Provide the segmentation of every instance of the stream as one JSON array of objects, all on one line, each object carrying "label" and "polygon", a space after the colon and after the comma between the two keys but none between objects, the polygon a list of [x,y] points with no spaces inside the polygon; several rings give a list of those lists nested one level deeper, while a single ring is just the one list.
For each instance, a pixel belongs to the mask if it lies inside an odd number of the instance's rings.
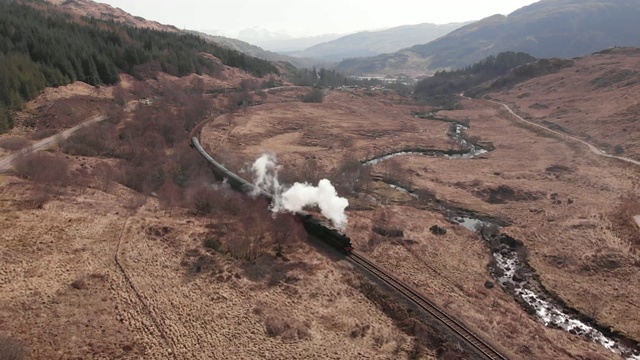
[{"label": "stream", "polygon": [[[522,242],[505,234],[495,235],[506,223],[488,216],[480,216],[468,210],[453,208],[434,197],[435,210],[441,212],[450,222],[457,224],[477,233],[481,233],[483,238],[489,242],[495,262],[491,270],[492,277],[515,298],[524,308],[547,327],[562,329],[572,334],[583,336],[592,341],[599,343],[608,349],[628,360],[640,360],[640,347],[631,348],[620,342],[633,343],[634,341],[613,333],[575,310],[567,311],[562,300],[554,299],[539,281],[534,269],[526,262],[526,250]],[[431,116],[425,117],[416,114],[416,117],[432,120],[449,122],[453,125],[449,134],[460,146],[463,150],[407,149],[392,152],[363,161],[363,166],[371,166],[394,157],[406,155],[420,155],[453,159],[469,159],[492,150],[483,148],[464,139],[464,133],[468,126],[453,120]],[[392,188],[416,199],[421,197],[414,191],[388,180],[382,180]],[[491,236],[485,235],[485,229],[492,229],[495,234]]]},{"label": "stream", "polygon": [[518,250],[518,248],[524,249],[522,242],[503,234],[496,237],[487,239],[491,244],[495,265],[491,270],[492,275],[502,287],[506,288],[518,300],[524,303],[530,312],[534,313],[538,320],[548,327],[563,329],[571,334],[583,336],[630,360],[640,360],[640,348],[633,349],[621,344],[622,337],[612,333],[609,329],[603,328],[587,317],[575,311],[567,311],[561,303],[551,297],[535,275],[535,271],[526,261],[525,251]]},{"label": "stream", "polygon": [[[436,200],[435,210],[443,213],[450,222],[464,227],[473,232],[482,234],[483,238],[489,243],[495,263],[491,269],[491,276],[504,288],[522,305],[525,310],[533,315],[547,327],[562,329],[572,334],[583,336],[592,341],[599,343],[608,349],[628,360],[640,360],[640,347],[633,348],[623,345],[621,339],[628,343],[633,343],[633,341],[613,333],[575,310],[567,311],[561,301],[553,298],[540,282],[534,270],[526,261],[526,250],[522,242],[505,234],[489,236],[483,233],[485,229],[490,229],[497,233],[506,223],[489,217],[475,214],[467,210],[451,208],[443,202]],[[392,188],[418,199],[421,197],[415,191],[384,181]]]},{"label": "stream", "polygon": [[363,165],[368,166],[374,165],[386,160],[399,156],[410,155],[421,155],[433,157],[443,157],[451,159],[469,159],[488,152],[489,150],[476,144],[474,144],[464,139],[464,131],[470,127],[457,122],[447,121],[452,123],[452,129],[448,132],[449,136],[457,142],[462,149],[460,150],[443,150],[423,148],[409,148],[395,151],[369,159],[363,162]]}]

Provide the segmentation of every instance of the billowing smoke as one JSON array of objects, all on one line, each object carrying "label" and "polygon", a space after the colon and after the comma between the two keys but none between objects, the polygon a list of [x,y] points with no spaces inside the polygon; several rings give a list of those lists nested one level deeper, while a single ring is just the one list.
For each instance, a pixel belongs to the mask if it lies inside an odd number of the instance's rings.
[{"label": "billowing smoke", "polygon": [[[322,215],[331,220],[334,226],[343,230],[347,223],[347,218],[345,210],[348,205],[348,199],[337,196],[337,191],[328,179],[321,179],[316,187],[307,183],[296,183],[286,190],[279,182],[278,177],[278,172],[280,168],[277,163],[275,154],[264,154],[256,160],[252,166],[252,171],[254,175],[254,185],[258,188],[273,194],[274,198],[271,207],[272,211],[277,212],[285,211],[294,212],[300,211],[306,206],[316,206],[320,208]],[[253,194],[256,195],[260,191],[256,189]]]},{"label": "billowing smoke", "polygon": [[256,187],[252,194],[254,196],[259,194],[259,188],[273,194],[277,200],[282,189],[278,179],[278,172],[280,168],[277,164],[276,155],[272,153],[265,153],[254,162],[251,169],[254,175],[254,184]]}]

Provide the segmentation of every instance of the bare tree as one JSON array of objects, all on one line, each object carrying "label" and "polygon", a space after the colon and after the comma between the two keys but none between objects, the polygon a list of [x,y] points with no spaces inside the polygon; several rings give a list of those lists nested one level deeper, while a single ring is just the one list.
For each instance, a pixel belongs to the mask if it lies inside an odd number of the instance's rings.
[{"label": "bare tree", "polygon": [[183,196],[182,189],[178,186],[168,177],[160,188],[158,192],[158,198],[161,206],[166,208],[178,206],[182,204]]},{"label": "bare tree", "polygon": [[282,256],[286,246],[293,244],[301,239],[304,233],[304,230],[301,223],[295,220],[294,216],[290,214],[278,214],[276,218],[273,221],[273,239],[277,256]]},{"label": "bare tree", "polygon": [[14,163],[16,171],[18,175],[39,184],[54,184],[64,186],[68,184],[70,180],[69,173],[69,162],[61,154],[52,154],[44,152],[37,152],[19,156]]},{"label": "bare tree", "polygon": [[126,96],[127,98],[127,94],[125,90],[122,86],[122,84],[118,84],[113,88],[112,93],[115,103],[121,106],[125,105],[127,101]]},{"label": "bare tree", "polygon": [[360,179],[363,166],[358,160],[347,156],[342,162],[332,177],[338,190],[343,193],[352,194],[358,187],[358,183]]}]

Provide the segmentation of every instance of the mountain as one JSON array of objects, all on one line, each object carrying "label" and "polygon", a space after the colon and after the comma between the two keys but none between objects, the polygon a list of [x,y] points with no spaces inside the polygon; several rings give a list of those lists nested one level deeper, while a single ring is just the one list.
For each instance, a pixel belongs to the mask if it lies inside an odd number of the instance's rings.
[{"label": "mountain", "polygon": [[[472,87],[485,83],[490,80],[505,74],[515,68],[524,68],[520,65],[528,64],[533,62],[537,59],[528,54],[519,52],[504,52],[494,56],[494,54],[479,62],[465,68],[452,71],[439,71],[430,77],[426,77],[416,83],[414,94],[415,97],[424,101],[428,101],[429,104],[438,106],[455,104],[460,93]],[[539,71],[523,71],[523,75],[525,74],[533,76],[541,72]],[[518,81],[522,76],[517,77]]]},{"label": "mountain", "polygon": [[92,17],[97,19],[106,20],[111,20],[133,27],[146,28],[154,30],[173,32],[179,32],[180,30],[173,26],[163,24],[132,15],[119,8],[115,8],[110,5],[89,0],[45,0],[54,5],[60,10],[82,16]]},{"label": "mountain", "polygon": [[337,69],[348,74],[412,75],[431,74],[440,69],[457,68],[469,65],[490,55],[505,51],[516,51],[525,52],[539,58],[550,57],[573,57],[580,56],[613,46],[636,46],[640,45],[640,1],[636,0],[543,0],[515,11],[507,16],[495,15],[465,26],[427,44],[414,46],[394,53],[368,58],[348,59],[338,64]]},{"label": "mountain", "polygon": [[516,68],[504,75],[483,85],[475,95],[483,96],[487,91],[491,98],[508,103],[524,118],[539,124],[587,141],[610,154],[640,160],[640,128],[639,124],[640,102],[640,48],[632,48],[619,47],[600,51],[591,55],[573,59],[543,59]]},{"label": "mountain", "polygon": [[14,124],[9,111],[21,109],[24,103],[33,99],[46,87],[57,87],[80,81],[95,86],[116,84],[120,79],[120,74],[126,73],[140,79],[153,78],[160,72],[179,77],[190,75],[194,73],[217,76],[227,69],[223,65],[240,69],[257,77],[279,74],[279,70],[271,62],[253,57],[205,40],[200,37],[175,31],[171,32],[125,25],[123,21],[108,21],[92,18],[73,16],[48,3],[32,1],[0,1],[0,42],[2,46],[0,53],[0,132],[10,129]]},{"label": "mountain", "polygon": [[263,60],[289,62],[297,67],[312,67],[316,62],[303,58],[296,58],[267,51],[243,41],[215,35],[211,35],[200,32],[187,30],[183,31],[173,26],[161,24],[157,22],[144,19],[144,18],[132,15],[119,8],[115,8],[107,4],[100,3],[90,0],[46,0],[55,6],[60,10],[70,13],[82,16],[86,16],[108,21],[111,20],[129,26],[171,32],[181,32],[197,35],[213,43]]},{"label": "mountain", "polygon": [[286,52],[299,51],[317,44],[334,40],[345,34],[327,34],[312,36],[295,36],[282,32],[274,32],[260,28],[242,29],[235,38],[239,39],[246,42],[257,45],[266,50],[280,52]]},{"label": "mountain", "polygon": [[357,57],[372,56],[384,53],[392,52],[417,44],[428,42],[445,35],[467,24],[468,23],[452,23],[440,25],[427,23],[401,26],[379,31],[366,31],[344,36],[334,40],[315,45],[292,55],[320,59],[330,61],[337,61],[351,57]]},{"label": "mountain", "polygon": [[270,61],[283,62],[288,62],[296,67],[303,68],[310,68],[315,65],[316,65],[317,61],[311,59],[289,56],[270,51],[265,50],[260,47],[251,44],[240,40],[221,36],[205,34],[205,33],[194,31],[185,31],[194,34],[214,43],[246,54],[251,56]]}]

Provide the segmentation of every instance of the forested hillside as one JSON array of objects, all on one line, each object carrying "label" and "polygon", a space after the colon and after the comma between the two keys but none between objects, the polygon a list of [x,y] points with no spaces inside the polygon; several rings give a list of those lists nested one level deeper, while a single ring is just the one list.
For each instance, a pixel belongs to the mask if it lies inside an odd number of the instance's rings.
[{"label": "forested hillside", "polygon": [[23,102],[32,99],[46,86],[60,86],[79,80],[93,85],[112,84],[119,80],[118,72],[125,72],[142,79],[157,70],[178,76],[194,73],[214,74],[222,69],[216,63],[200,55],[206,52],[217,57],[226,65],[243,69],[257,76],[262,76],[268,73],[277,73],[277,69],[270,63],[208,42],[196,36],[129,27],[121,24],[89,18],[79,18],[55,11],[55,7],[40,1],[20,1],[0,0],[0,133],[12,127],[9,110],[20,108]]},{"label": "forested hillside", "polygon": [[414,94],[418,99],[426,100],[435,105],[452,105],[447,103],[451,102],[450,95],[456,95],[482,83],[507,73],[509,70],[521,65],[535,61],[536,58],[528,54],[520,52],[503,52],[494,56],[490,56],[479,62],[461,69],[452,71],[440,71],[432,76],[419,81],[416,85]]}]

